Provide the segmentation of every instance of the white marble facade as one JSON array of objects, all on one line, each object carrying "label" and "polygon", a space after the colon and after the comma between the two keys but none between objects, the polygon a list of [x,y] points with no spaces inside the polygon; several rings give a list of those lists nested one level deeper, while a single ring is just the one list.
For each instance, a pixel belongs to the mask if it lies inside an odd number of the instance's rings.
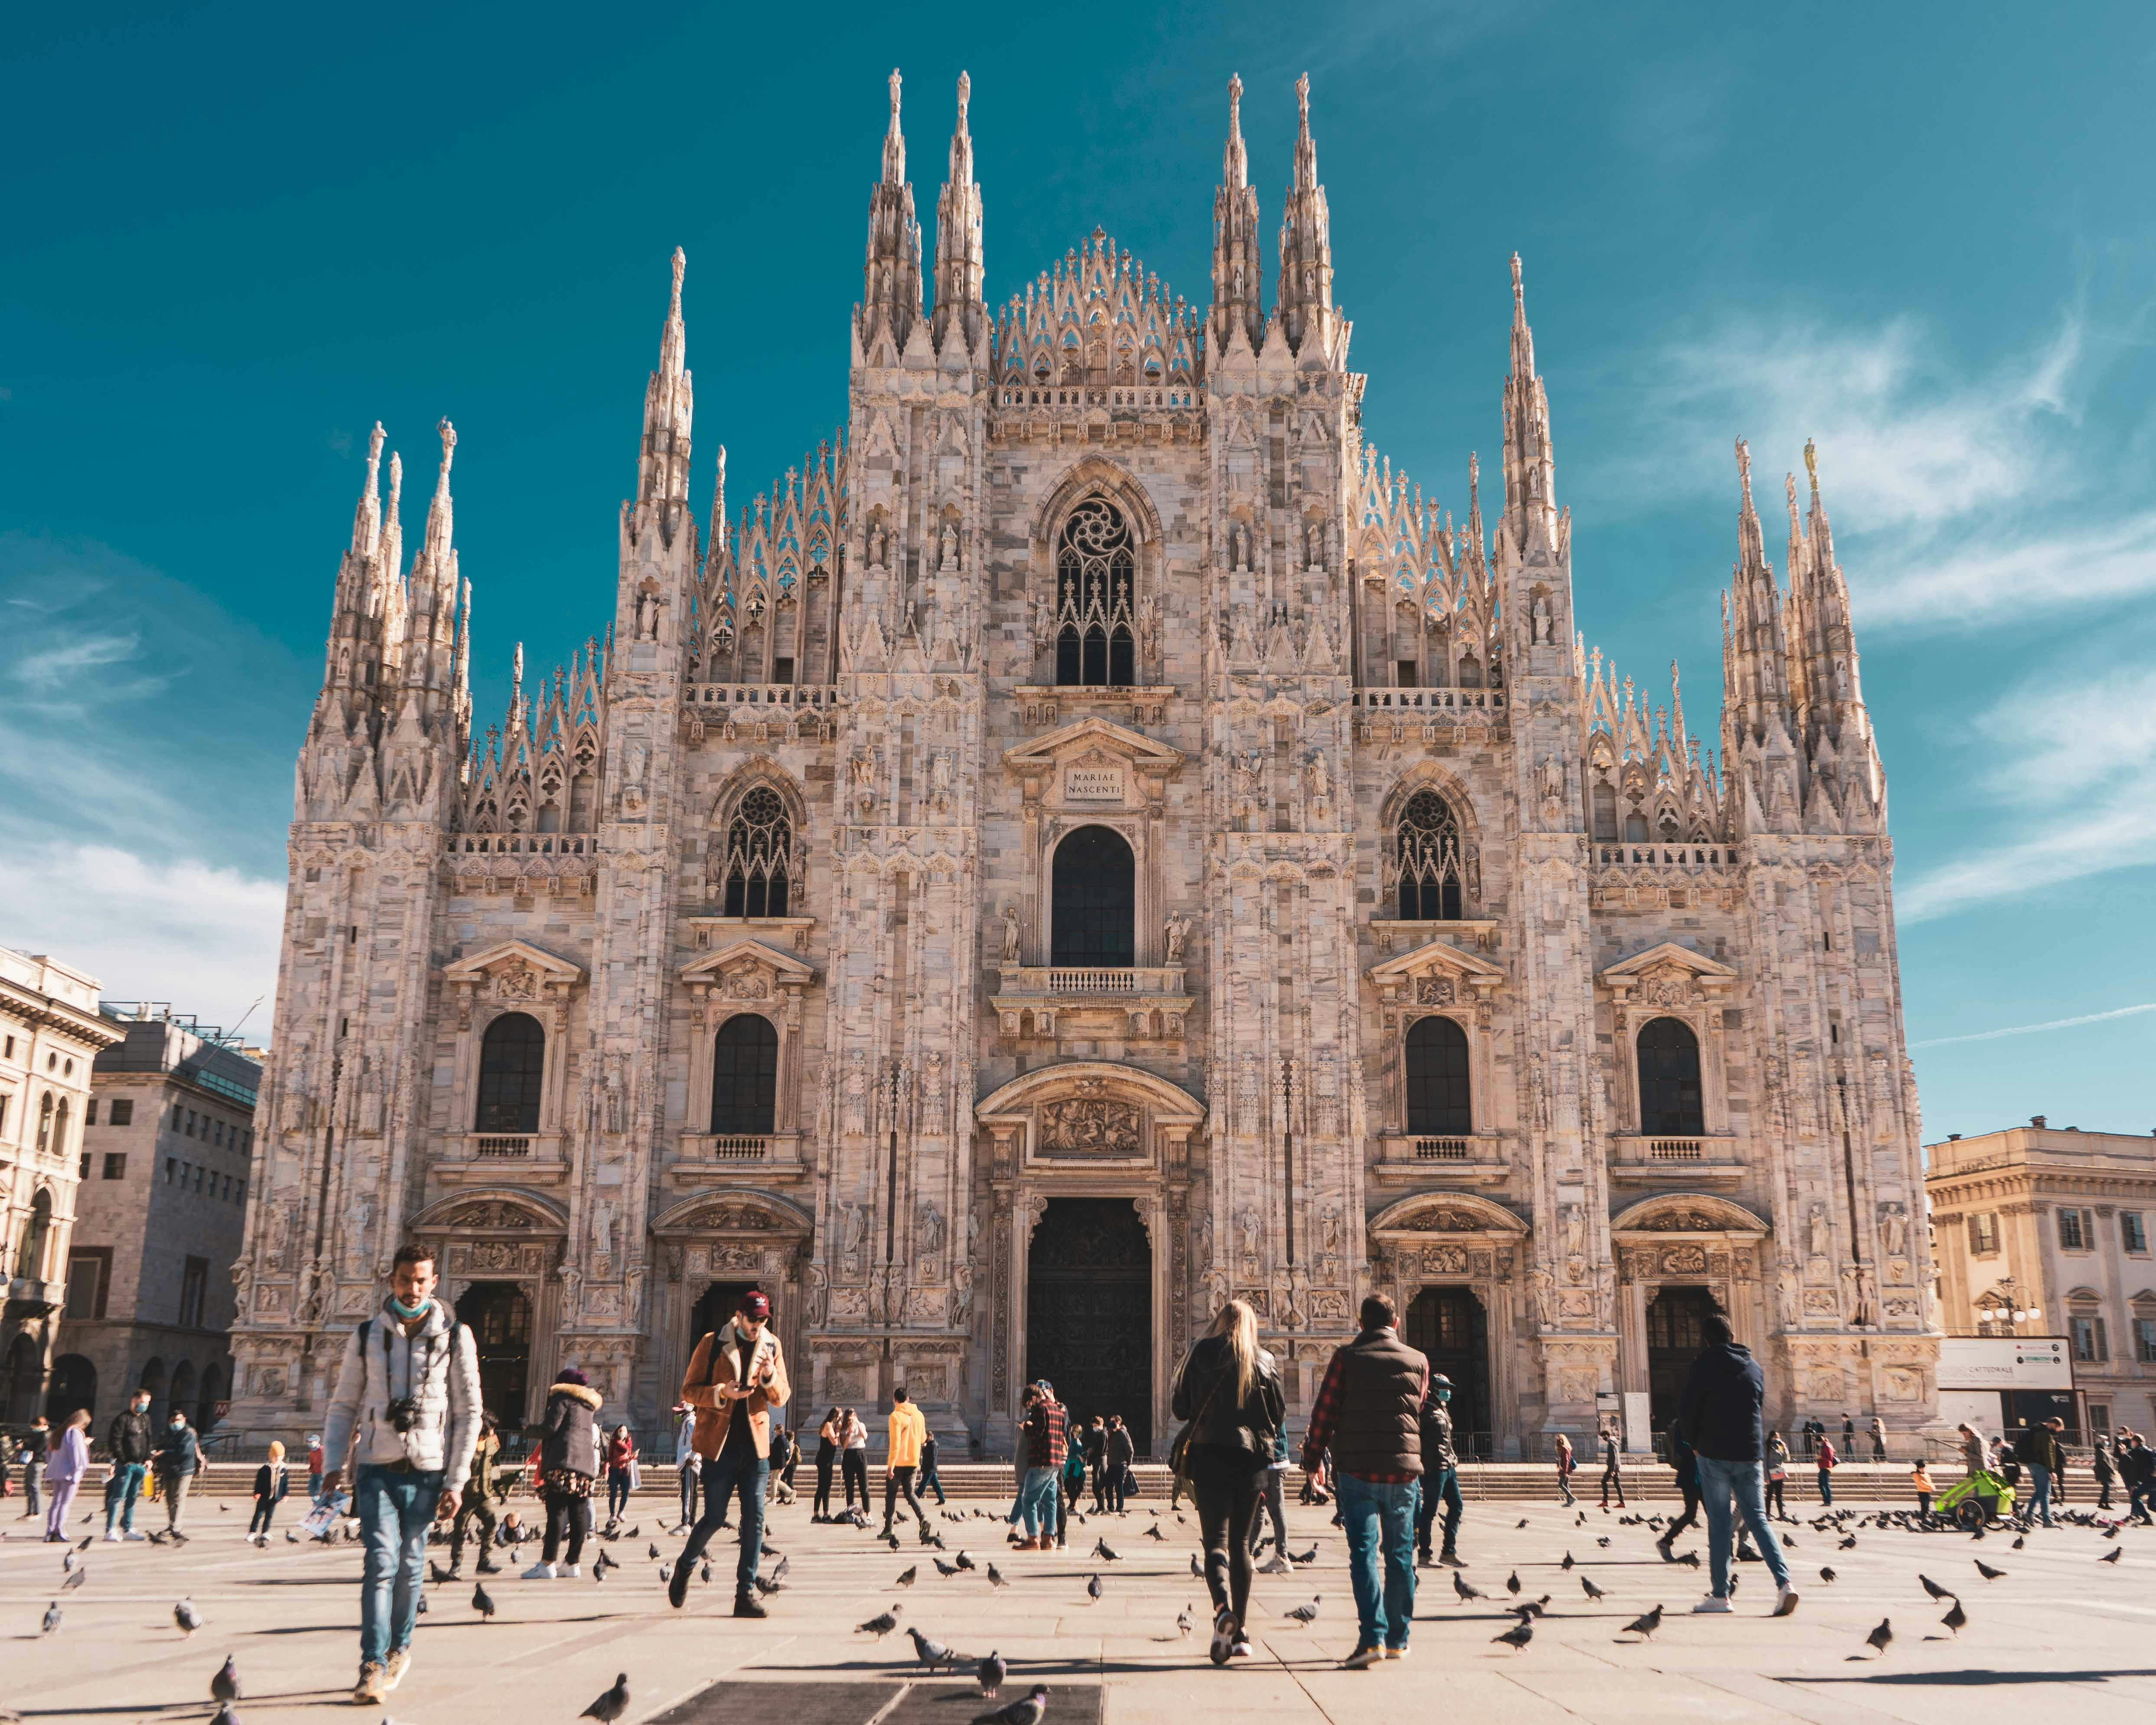
[{"label": "white marble facade", "polygon": [[[1515,260],[1500,506],[1486,528],[1473,463],[1459,526],[1367,442],[1304,102],[1271,306],[1262,305],[1258,208],[1232,104],[1208,305],[1188,305],[1098,231],[992,312],[963,84],[930,259],[913,211],[894,78],[842,432],[738,516],[693,514],[680,254],[606,633],[566,673],[523,680],[501,725],[475,730],[466,679],[470,600],[450,531],[449,428],[423,540],[405,562],[395,458],[381,498],[379,432],[336,597],[325,683],[298,765],[280,990],[241,1281],[235,1425],[288,1431],[321,1404],[338,1332],[367,1311],[400,1235],[439,1241],[451,1289],[506,1282],[525,1299],[531,1384],[571,1358],[642,1423],[670,1400],[705,1289],[757,1279],[773,1293],[808,1417],[906,1381],[947,1430],[1003,1450],[1028,1358],[1035,1224],[1058,1197],[1131,1201],[1144,1224],[1139,1333],[1119,1337],[1161,1435],[1173,1358],[1230,1290],[1257,1299],[1300,1413],[1363,1291],[1466,1291],[1486,1337],[1485,1419],[1499,1455],[1594,1425],[1599,1395],[1650,1389],[1658,1293],[1708,1290],[1767,1362],[1783,1422],[1816,1408],[1922,1425],[1934,1408],[1915,1096],[1903,1045],[1884,792],[1825,507],[1791,484],[1786,588],[1767,561],[1744,454],[1717,749],[1605,668],[1574,632],[1571,543]],[[536,1022],[521,1117],[490,1113],[489,1026],[509,1013]],[[1122,898],[1057,901],[1057,856],[1129,853]],[[1640,1036],[1696,1048],[1697,1087],[1640,1092]],[[1448,1114],[1409,1097],[1410,1041],[1450,1050]],[[767,1117],[712,1109],[762,1083]]]}]

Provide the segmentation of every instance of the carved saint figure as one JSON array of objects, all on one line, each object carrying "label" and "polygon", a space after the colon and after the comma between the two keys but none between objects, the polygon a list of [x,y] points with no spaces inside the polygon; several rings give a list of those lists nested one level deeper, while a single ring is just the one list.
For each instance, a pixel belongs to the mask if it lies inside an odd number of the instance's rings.
[{"label": "carved saint figure", "polygon": [[867,1108],[869,1085],[865,1051],[857,1048],[850,1051],[844,1082],[845,1114],[845,1129],[849,1133],[860,1134],[867,1132]]},{"label": "carved saint figure", "polygon": [[1240,521],[1231,522],[1229,538],[1232,567],[1239,571],[1246,569],[1248,566],[1247,553],[1248,543],[1245,531]]},{"label": "carved saint figure", "polygon": [[1881,1233],[1886,1250],[1890,1256],[1902,1256],[1907,1251],[1908,1219],[1898,1206],[1888,1206],[1881,1214]]},{"label": "carved saint figure", "polygon": [[939,813],[948,811],[952,799],[954,774],[952,757],[948,751],[935,754],[931,766],[931,798],[932,807]]},{"label": "carved saint figure", "polygon": [[932,1199],[922,1199],[917,1211],[916,1247],[918,1257],[925,1262],[939,1260],[946,1240],[946,1225],[940,1210]]},{"label": "carved saint figure", "polygon": [[659,600],[655,593],[648,588],[639,593],[637,603],[636,614],[637,638],[640,639],[656,639],[658,632]]},{"label": "carved saint figure", "polygon": [[1020,918],[1015,903],[1006,903],[1002,913],[1003,930],[1001,954],[1003,962],[1007,964],[1017,964],[1019,960],[1020,935]]},{"label": "carved saint figure", "polygon": [[614,1212],[612,1203],[602,1199],[595,1206],[593,1222],[593,1240],[595,1257],[609,1260],[613,1254]]},{"label": "carved saint figure", "polygon": [[842,1205],[844,1263],[849,1275],[857,1275],[860,1272],[866,1225],[865,1213],[858,1204],[849,1203]]},{"label": "carved saint figure", "polygon": [[1541,767],[1540,781],[1541,794],[1547,801],[1560,801],[1564,794],[1565,776],[1563,765],[1553,754],[1544,757]]},{"label": "carved saint figure", "polygon": [[1245,1259],[1255,1260],[1258,1255],[1260,1224],[1257,1213],[1253,1206],[1245,1204],[1238,1212],[1236,1218],[1242,1255]]},{"label": "carved saint figure", "polygon": [[1166,922],[1163,931],[1165,962],[1171,965],[1183,963],[1189,923],[1179,911],[1172,914]]},{"label": "carved saint figure", "polygon": [[1322,567],[1324,557],[1324,526],[1322,522],[1313,521],[1306,528],[1306,565],[1314,569]]},{"label": "carved saint figure", "polygon": [[1568,1204],[1561,1207],[1562,1228],[1566,1253],[1569,1256],[1583,1255],[1585,1249],[1585,1219],[1583,1207],[1575,1204]]},{"label": "carved saint figure", "polygon": [[1810,1255],[1816,1257],[1826,1257],[1830,1250],[1829,1221],[1826,1208],[1823,1203],[1815,1202],[1810,1208],[1808,1220],[1809,1248]]},{"label": "carved saint figure", "polygon": [[1554,644],[1554,619],[1548,596],[1545,593],[1537,596],[1533,607],[1533,643],[1537,644]]},{"label": "carved saint figure", "polygon": [[605,1055],[603,1070],[604,1130],[610,1134],[619,1135],[627,1130],[626,1101],[625,1056],[617,1051]]},{"label": "carved saint figure", "polygon": [[954,524],[947,519],[943,525],[940,538],[939,552],[940,567],[945,570],[952,570],[957,567],[957,535]]},{"label": "carved saint figure", "polygon": [[1329,768],[1324,753],[1321,751],[1313,752],[1309,762],[1308,770],[1311,796],[1317,801],[1322,802],[1329,797],[1330,790]]}]

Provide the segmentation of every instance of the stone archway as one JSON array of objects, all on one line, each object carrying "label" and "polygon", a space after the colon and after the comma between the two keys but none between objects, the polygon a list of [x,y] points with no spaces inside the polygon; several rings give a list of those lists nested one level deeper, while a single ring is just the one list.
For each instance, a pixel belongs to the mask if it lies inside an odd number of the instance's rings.
[{"label": "stone archway", "polygon": [[488,1409],[506,1423],[531,1420],[561,1360],[559,1337],[565,1306],[567,1217],[552,1199],[517,1189],[499,1188],[464,1192],[435,1203],[413,1221],[412,1234],[436,1250],[444,1297],[483,1336],[481,1353],[492,1363],[485,1381],[487,1392],[509,1399]]},{"label": "stone archway", "polygon": [[[1657,1430],[1666,1421],[1671,1348],[1681,1350],[1693,1331],[1698,1302],[1706,1299],[1728,1314],[1736,1339],[1757,1349],[1767,1327],[1760,1282],[1761,1254],[1770,1231],[1761,1218],[1732,1200],[1702,1193],[1661,1194],[1630,1206],[1611,1220],[1611,1240],[1619,1269],[1619,1384],[1624,1393],[1649,1398],[1651,1420]],[[1661,1300],[1657,1321],[1650,1324],[1649,1309]]]},{"label": "stone archway", "polygon": [[1519,1324],[1518,1274],[1524,1263],[1530,1229],[1516,1214],[1491,1199],[1460,1193],[1418,1194],[1396,1202],[1375,1216],[1368,1227],[1377,1260],[1376,1284],[1404,1315],[1415,1312],[1425,1290],[1432,1291],[1431,1305],[1466,1296],[1479,1308],[1485,1341],[1487,1440],[1491,1454],[1516,1460],[1521,1453],[1522,1430],[1514,1349],[1501,1345]]},{"label": "stone archway", "polygon": [[656,1279],[649,1307],[649,1357],[654,1373],[654,1395],[661,1406],[670,1406],[701,1332],[699,1317],[730,1313],[733,1299],[710,1297],[714,1289],[732,1290],[734,1299],[747,1286],[760,1288],[772,1302],[773,1328],[786,1354],[797,1395],[815,1397],[803,1340],[815,1317],[803,1309],[808,1294],[803,1281],[814,1233],[812,1219],[791,1200],[760,1189],[701,1193],[680,1200],[658,1215],[650,1224]]}]

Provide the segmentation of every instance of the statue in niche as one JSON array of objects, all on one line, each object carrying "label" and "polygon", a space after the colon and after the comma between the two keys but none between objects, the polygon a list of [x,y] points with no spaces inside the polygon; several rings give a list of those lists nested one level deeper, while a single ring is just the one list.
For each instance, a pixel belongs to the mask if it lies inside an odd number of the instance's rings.
[{"label": "statue in niche", "polygon": [[952,802],[954,785],[954,772],[951,753],[947,751],[938,751],[933,757],[931,768],[931,805],[939,814],[947,813]]},{"label": "statue in niche", "polygon": [[1564,795],[1565,777],[1563,765],[1553,754],[1544,757],[1540,770],[1540,788],[1542,798],[1549,802],[1560,802]]},{"label": "statue in niche", "polygon": [[1532,640],[1534,644],[1554,644],[1554,619],[1553,609],[1548,594],[1537,594],[1532,610]]},{"label": "statue in niche", "polygon": [[637,602],[635,624],[638,639],[641,640],[656,640],[658,634],[659,600],[656,592],[648,588],[639,593]]},{"label": "statue in niche", "polygon": [[916,1248],[918,1258],[924,1265],[932,1268],[940,1260],[947,1238],[946,1224],[939,1209],[932,1199],[922,1199],[917,1210]]},{"label": "statue in niche", "polygon": [[1322,567],[1324,561],[1324,526],[1322,521],[1313,521],[1307,526],[1306,536],[1307,567],[1314,568]]},{"label": "statue in niche", "polygon": [[1815,1202],[1810,1207],[1808,1217],[1808,1235],[1810,1254],[1816,1258],[1828,1256],[1830,1245],[1828,1214],[1825,1203]]},{"label": "statue in niche", "polygon": [[1184,949],[1189,927],[1188,921],[1179,911],[1172,914],[1166,922],[1163,930],[1165,963],[1171,965],[1180,964],[1184,962]]},{"label": "statue in niche", "polygon": [[869,1079],[865,1050],[856,1048],[849,1052],[844,1081],[844,1105],[845,1132],[854,1134],[863,1134],[867,1131]]},{"label": "statue in niche", "polygon": [[829,1311],[829,1289],[828,1276],[821,1262],[812,1262],[808,1268],[808,1284],[806,1299],[808,1321],[812,1327],[820,1327],[828,1322]]},{"label": "statue in niche", "polygon": [[947,518],[943,524],[940,537],[939,552],[940,567],[945,571],[954,570],[957,567],[957,554],[958,541],[955,525]]},{"label": "statue in niche", "polygon": [[1004,963],[1014,965],[1019,962],[1021,929],[1019,913],[1014,903],[1006,903],[1002,913],[1003,930],[1001,955]]},{"label": "statue in niche", "polygon": [[844,1268],[850,1276],[862,1274],[867,1219],[863,1207],[854,1202],[841,1205]]},{"label": "statue in niche", "polygon": [[1902,1256],[1907,1254],[1908,1237],[1908,1219],[1897,1204],[1883,1207],[1881,1221],[1882,1240],[1889,1256]]},{"label": "statue in niche", "polygon": [[601,1199],[594,1208],[593,1223],[593,1240],[595,1258],[603,1260],[611,1260],[614,1249],[614,1209],[610,1201]]},{"label": "statue in niche", "polygon": [[1560,1210],[1562,1231],[1565,1251],[1568,1257],[1583,1256],[1585,1250],[1585,1218],[1582,1205],[1567,1203]]},{"label": "statue in niche", "polygon": [[1231,522],[1229,534],[1229,545],[1232,567],[1239,572],[1248,568],[1247,552],[1248,543],[1245,528],[1240,521]]},{"label": "statue in niche", "polygon": [[931,1050],[925,1054],[921,1091],[921,1128],[928,1133],[941,1133],[947,1129],[948,1088],[946,1074],[946,1057],[941,1050]]},{"label": "statue in niche", "polygon": [[1259,1255],[1260,1233],[1260,1219],[1253,1205],[1245,1204],[1238,1211],[1236,1218],[1242,1255],[1245,1260],[1255,1261]]},{"label": "statue in niche", "polygon": [[948,1322],[952,1327],[963,1329],[969,1326],[972,1312],[973,1290],[973,1276],[970,1265],[962,1262],[954,1266],[952,1273]]},{"label": "statue in niche", "polygon": [[606,1132],[618,1136],[627,1131],[625,1055],[615,1051],[605,1056],[603,1068],[603,1117]]},{"label": "statue in niche", "polygon": [[1314,752],[1310,759],[1308,768],[1310,793],[1314,800],[1322,803],[1328,798],[1330,792],[1329,768],[1323,752]]}]

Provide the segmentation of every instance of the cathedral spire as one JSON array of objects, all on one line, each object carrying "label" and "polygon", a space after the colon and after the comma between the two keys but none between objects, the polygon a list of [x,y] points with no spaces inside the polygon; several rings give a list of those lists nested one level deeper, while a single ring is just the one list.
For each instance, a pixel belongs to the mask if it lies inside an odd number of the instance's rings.
[{"label": "cathedral spire", "polygon": [[1725,723],[1732,727],[1734,742],[1789,744],[1789,657],[1781,595],[1772,567],[1764,554],[1763,535],[1753,497],[1749,445],[1740,437],[1734,444],[1740,481],[1739,547],[1727,602],[1727,611]]},{"label": "cathedral spire", "polygon": [[987,319],[982,295],[984,268],[982,195],[973,176],[973,145],[967,126],[971,79],[962,70],[957,80],[956,124],[950,147],[947,177],[938,201],[933,336],[939,349],[954,318],[961,318],[963,340],[969,349],[977,342]]},{"label": "cathedral spire", "polygon": [[1332,265],[1329,239],[1329,219],[1325,193],[1317,177],[1316,153],[1309,122],[1309,78],[1306,72],[1296,83],[1300,118],[1292,182],[1284,208],[1280,240],[1280,269],[1275,314],[1291,348],[1300,356],[1306,335],[1315,330],[1322,342],[1329,338],[1335,315],[1332,301]]},{"label": "cathedral spire", "polygon": [[670,539],[686,503],[693,417],[692,377],[685,366],[685,332],[682,311],[682,290],[685,268],[685,255],[678,246],[672,254],[670,305],[663,328],[660,361],[648,383],[641,441],[637,506],[658,506],[662,535]]},{"label": "cathedral spire", "polygon": [[1224,352],[1238,327],[1254,352],[1262,343],[1264,335],[1257,194],[1248,181],[1247,153],[1240,124],[1240,104],[1244,87],[1239,75],[1229,80],[1229,136],[1224,150],[1223,178],[1215,198],[1213,271],[1213,333],[1215,347]]},{"label": "cathedral spire", "polygon": [[878,354],[880,339],[888,336],[895,357],[906,345],[921,307],[921,246],[912,189],[905,177],[905,150],[900,121],[901,74],[895,69],[890,78],[890,121],[883,152],[882,176],[871,195],[862,305],[857,315],[856,335],[862,359],[871,364],[886,362]]},{"label": "cathedral spire", "polygon": [[386,439],[382,425],[377,420],[371,433],[364,484],[356,510],[351,550],[361,557],[372,557],[377,548],[381,524],[381,512],[378,490],[381,453]]},{"label": "cathedral spire", "polygon": [[1558,535],[1553,482],[1553,458],[1545,388],[1536,370],[1532,336],[1525,312],[1522,261],[1516,252],[1510,259],[1514,310],[1511,336],[1511,367],[1502,392],[1505,441],[1505,522],[1515,550],[1525,556],[1537,541],[1553,549]]}]

